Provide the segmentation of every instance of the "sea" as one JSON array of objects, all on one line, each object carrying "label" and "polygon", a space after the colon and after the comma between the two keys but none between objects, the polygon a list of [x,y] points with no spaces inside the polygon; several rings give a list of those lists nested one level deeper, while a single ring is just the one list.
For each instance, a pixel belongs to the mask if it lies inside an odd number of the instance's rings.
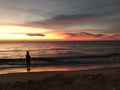
[{"label": "sea", "polygon": [[[50,66],[80,66],[97,65],[113,64],[114,63],[119,64],[120,62],[120,41],[51,41],[47,42],[0,42],[0,70],[3,74],[6,73],[10,73],[15,71],[12,69],[21,68],[26,68],[26,64],[25,60],[26,56],[26,51],[29,51],[31,56],[31,68],[40,67],[49,67],[50,69]],[[5,71],[6,70],[8,71]],[[10,71],[11,70],[13,71]]]}]

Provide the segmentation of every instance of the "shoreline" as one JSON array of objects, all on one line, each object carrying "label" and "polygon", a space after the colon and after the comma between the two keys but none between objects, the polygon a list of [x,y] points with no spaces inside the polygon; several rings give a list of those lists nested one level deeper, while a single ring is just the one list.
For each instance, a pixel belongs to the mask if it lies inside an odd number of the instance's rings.
[{"label": "shoreline", "polygon": [[[75,71],[90,70],[98,69],[105,68],[120,67],[120,63],[112,63],[110,64],[93,64],[87,65],[89,64],[82,64],[84,65],[80,64],[68,65],[52,65],[48,66],[50,65],[46,66],[35,66],[31,67],[30,73],[39,72],[37,73],[42,72],[59,72],[63,71],[61,72]],[[17,73],[27,73],[27,71],[26,66],[21,66],[23,67],[18,67],[4,68],[0,69],[0,75],[5,74],[11,74],[14,73],[12,74]]]},{"label": "shoreline", "polygon": [[[21,81],[19,82],[24,81],[22,82],[32,80],[37,80],[49,77],[54,76],[58,74],[62,74],[62,75],[66,74],[66,75],[70,74],[68,75],[81,74],[79,75],[84,74],[100,74],[113,73],[114,71],[111,70],[115,70],[115,69],[119,71],[118,73],[120,73],[120,64],[112,64],[114,65],[110,65],[96,66],[86,66],[78,67],[80,68],[73,66],[72,68],[66,67],[65,69],[65,65],[63,68],[63,66],[59,68],[55,66],[49,67],[50,68],[46,67],[39,67],[36,69],[37,68],[32,68],[31,72],[26,72],[26,71],[25,67],[23,72],[23,69],[20,69],[16,68],[15,70],[19,70],[19,71],[21,70],[21,72],[14,72],[14,69],[13,71],[12,69],[12,73],[0,74],[0,83],[12,82]],[[116,73],[116,71],[114,72]],[[17,78],[18,77],[20,78]]]}]

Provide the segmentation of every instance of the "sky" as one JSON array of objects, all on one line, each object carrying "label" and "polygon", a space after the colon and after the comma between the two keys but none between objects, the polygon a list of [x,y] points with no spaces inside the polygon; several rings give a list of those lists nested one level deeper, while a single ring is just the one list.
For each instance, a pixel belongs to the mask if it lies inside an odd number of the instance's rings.
[{"label": "sky", "polygon": [[90,41],[97,40],[120,40],[120,0],[0,0],[0,41],[81,41],[88,40],[86,41],[92,40]]}]

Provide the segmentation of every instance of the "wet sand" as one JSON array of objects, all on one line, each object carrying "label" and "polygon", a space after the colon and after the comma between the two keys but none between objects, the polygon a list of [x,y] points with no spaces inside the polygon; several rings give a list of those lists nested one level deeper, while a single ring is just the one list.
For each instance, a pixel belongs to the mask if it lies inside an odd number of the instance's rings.
[{"label": "wet sand", "polygon": [[116,66],[118,67],[106,67],[93,69],[87,70],[68,71],[60,71],[42,72],[34,72],[24,73],[26,72],[21,73],[5,74],[0,75],[0,90],[120,90],[120,66]]}]

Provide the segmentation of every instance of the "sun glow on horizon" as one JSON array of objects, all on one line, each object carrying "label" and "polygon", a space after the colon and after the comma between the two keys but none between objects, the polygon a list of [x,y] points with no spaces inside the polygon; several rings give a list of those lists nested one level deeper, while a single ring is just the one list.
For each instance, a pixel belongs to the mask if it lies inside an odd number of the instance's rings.
[{"label": "sun glow on horizon", "polygon": [[[28,41],[36,41],[39,40],[37,41],[42,40],[55,40],[64,39],[64,36],[62,35],[58,35],[53,33],[49,33],[49,30],[47,29],[38,28],[34,28],[22,26],[12,26],[6,25],[8,26],[4,25],[6,26],[0,26],[0,40],[5,41],[9,41],[10,39],[10,41],[14,40],[12,41],[16,40],[14,41],[18,40],[18,41],[22,40],[25,41],[23,40]],[[43,36],[41,35],[39,36],[38,34],[43,34]]]},{"label": "sun glow on horizon", "polygon": [[[0,25],[0,41],[52,41],[50,40],[54,41],[58,40],[56,41],[85,41],[89,40],[87,41],[96,40],[113,40],[118,39],[119,41],[119,36],[116,36],[116,38],[112,38],[108,36],[107,35],[109,34],[103,35],[105,34],[101,34],[104,36],[99,37],[95,37],[93,36],[98,34],[91,34],[91,32],[87,34],[89,34],[90,35],[81,36],[83,35],[79,36],[81,35],[76,35],[78,34],[81,32],[79,31],[75,31],[75,33],[78,33],[76,34],[72,33],[67,33],[70,31],[60,31],[49,29],[40,28],[39,26],[39,28],[35,27],[20,26],[15,25],[11,26],[13,25]],[[112,33],[111,35],[113,35]]]}]

